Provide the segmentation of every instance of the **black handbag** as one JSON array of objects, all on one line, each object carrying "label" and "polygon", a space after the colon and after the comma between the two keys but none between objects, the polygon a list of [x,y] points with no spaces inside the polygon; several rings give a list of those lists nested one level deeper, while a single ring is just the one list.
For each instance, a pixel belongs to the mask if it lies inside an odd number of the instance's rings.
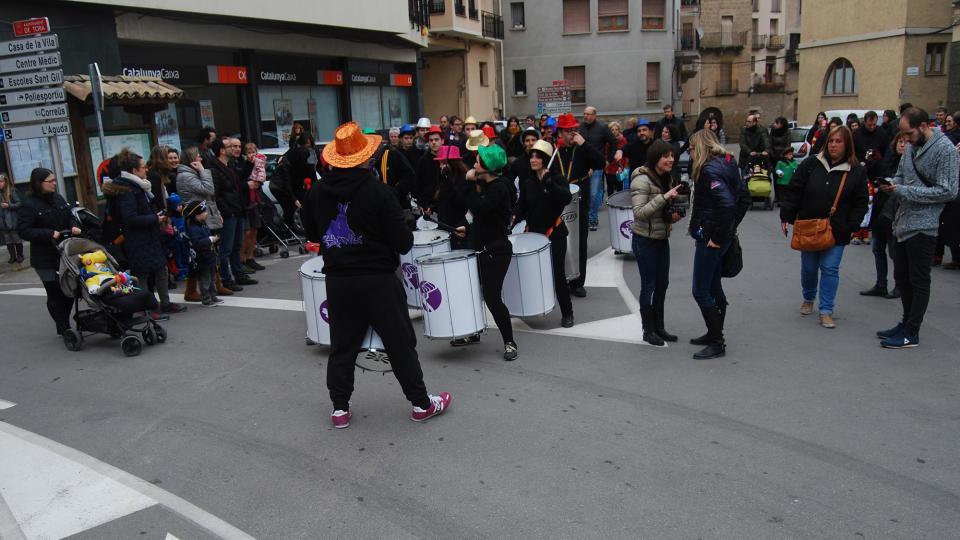
[{"label": "black handbag", "polygon": [[743,252],[737,235],[734,235],[729,248],[723,256],[721,272],[721,277],[726,278],[736,277],[743,270]]}]

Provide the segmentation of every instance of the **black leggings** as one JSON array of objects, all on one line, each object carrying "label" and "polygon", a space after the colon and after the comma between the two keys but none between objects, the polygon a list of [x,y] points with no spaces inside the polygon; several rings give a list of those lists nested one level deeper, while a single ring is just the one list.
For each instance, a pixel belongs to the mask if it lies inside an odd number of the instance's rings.
[{"label": "black leggings", "polygon": [[62,334],[70,325],[69,319],[73,306],[73,300],[65,295],[62,290],[58,281],[42,281],[42,283],[47,295],[47,301],[46,301],[48,312],[55,323],[58,334]]},{"label": "black leggings", "polygon": [[503,282],[512,258],[512,246],[508,243],[502,247],[498,247],[480,254],[478,263],[483,296],[487,307],[490,311],[505,343],[514,341],[510,316],[507,308],[502,299]]}]

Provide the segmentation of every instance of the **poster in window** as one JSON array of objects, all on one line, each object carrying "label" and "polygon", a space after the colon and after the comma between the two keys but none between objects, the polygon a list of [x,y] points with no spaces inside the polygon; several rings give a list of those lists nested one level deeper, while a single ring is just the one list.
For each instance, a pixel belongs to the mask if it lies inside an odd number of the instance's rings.
[{"label": "poster in window", "polygon": [[201,122],[202,126],[207,127],[215,128],[215,120],[212,100],[198,100]]},{"label": "poster in window", "polygon": [[276,122],[277,138],[281,142],[281,146],[289,145],[289,139],[292,129],[294,120],[292,100],[284,99],[276,99],[273,101],[274,111],[274,117]]},{"label": "poster in window", "polygon": [[[121,132],[107,133],[105,137],[106,148],[104,153],[101,153],[100,141],[97,135],[88,137],[88,144],[90,151],[91,162],[95,171],[103,160],[102,156],[105,155],[108,159],[125,148],[141,156],[149,156],[151,149],[151,136],[149,132],[139,131],[125,131]],[[98,198],[102,196],[102,190],[98,182],[94,182]]]},{"label": "poster in window", "polygon": [[[31,139],[15,140],[6,142],[6,150],[10,161],[12,177],[15,183],[23,183],[29,181],[31,171],[35,168],[40,167],[55,170],[48,137]],[[57,137],[64,170],[64,176],[69,177],[77,175],[72,145],[70,136],[61,135]]]},{"label": "poster in window", "polygon": [[402,115],[400,102],[400,98],[392,98],[388,100],[389,124],[392,127],[398,127],[402,125]]},{"label": "poster in window", "polygon": [[179,153],[181,149],[178,120],[176,106],[174,103],[169,103],[168,108],[155,113],[155,121],[157,129],[159,145],[166,146],[176,149]]}]

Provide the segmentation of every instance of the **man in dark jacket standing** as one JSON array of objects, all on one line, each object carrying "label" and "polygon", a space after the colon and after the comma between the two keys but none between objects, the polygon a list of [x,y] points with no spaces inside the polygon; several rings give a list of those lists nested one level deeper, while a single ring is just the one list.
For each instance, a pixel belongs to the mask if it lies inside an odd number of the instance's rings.
[{"label": "man in dark jacket standing", "polygon": [[876,111],[868,111],[863,118],[863,125],[853,132],[855,151],[858,159],[866,168],[869,181],[883,175],[882,160],[889,148],[889,141],[885,132],[877,127],[878,117]]},{"label": "man in dark jacket standing", "polygon": [[[586,106],[583,113],[583,121],[578,130],[587,144],[599,153],[603,162],[601,167],[592,169],[589,185],[582,185],[581,189],[588,188],[589,194],[585,192],[581,193],[581,198],[589,198],[589,230],[596,231],[598,224],[598,212],[603,200],[604,187],[605,183],[603,168],[608,161],[618,161],[622,156],[622,151],[617,148],[617,141],[606,123],[597,120],[597,109],[592,106]],[[607,148],[615,155],[611,160],[607,154]],[[581,219],[588,217],[581,214]]]},{"label": "man in dark jacket standing", "polygon": [[[645,119],[640,119],[636,131],[636,138],[623,148],[623,153],[627,158],[630,169],[634,170],[646,163],[647,155],[647,151],[653,141],[653,134],[650,128],[650,122]],[[679,160],[679,155],[674,157]]]},{"label": "man in dark jacket standing", "polygon": [[450,406],[452,399],[447,391],[433,396],[427,393],[415,347],[416,339],[407,310],[405,292],[396,275],[400,253],[407,253],[412,247],[413,239],[394,194],[371,173],[369,163],[381,141],[380,135],[364,135],[356,122],[348,122],[337,129],[333,142],[324,147],[323,157],[333,170],[311,188],[301,214],[307,239],[319,243],[324,262],[331,343],[327,372],[327,384],[333,404],[331,419],[335,428],[348,428],[351,417],[350,398],[354,389],[355,360],[370,326],[382,339],[394,373],[406,397],[413,404],[412,421],[422,421],[442,413]]},{"label": "man in dark jacket standing", "polygon": [[738,164],[741,169],[748,167],[750,163],[750,159],[758,156],[762,156],[768,168],[769,155],[771,148],[769,136],[766,128],[759,125],[758,117],[754,114],[747,115],[745,127],[741,131],[739,146],[740,146],[740,152]]},{"label": "man in dark jacket standing", "polygon": [[[680,139],[685,142],[688,138],[688,133],[683,120],[675,115],[672,106],[668,104],[663,107],[664,118],[657,122],[656,127],[655,138],[659,139],[664,129],[667,125],[671,125],[675,126],[679,133]],[[672,141],[676,143],[680,141]],[[641,165],[638,163],[637,167]]]},{"label": "man in dark jacket standing", "polygon": [[416,194],[418,205],[423,209],[432,209],[436,203],[435,196],[440,180],[440,162],[435,159],[443,143],[443,136],[439,126],[431,126],[428,131],[426,137],[428,145],[426,150],[417,162],[416,171]]},{"label": "man in dark jacket standing", "polygon": [[230,157],[229,139],[217,139],[211,145],[211,149],[217,157],[211,164],[211,172],[215,188],[216,203],[223,219],[223,226],[221,230],[220,263],[220,274],[224,286],[234,291],[243,291],[242,285],[251,285],[257,283],[241,271],[239,250],[234,249],[238,237],[243,238],[243,221],[245,217],[245,207],[239,187],[240,183],[236,168],[232,165]]}]

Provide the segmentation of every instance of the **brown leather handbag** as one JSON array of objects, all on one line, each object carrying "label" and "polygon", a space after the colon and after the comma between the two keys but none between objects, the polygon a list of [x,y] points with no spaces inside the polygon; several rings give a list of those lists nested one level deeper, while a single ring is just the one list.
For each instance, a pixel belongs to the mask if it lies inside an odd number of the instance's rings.
[{"label": "brown leather handbag", "polygon": [[832,230],[830,219],[836,211],[847,177],[848,172],[845,172],[827,218],[796,220],[791,241],[791,248],[795,250],[812,252],[825,250],[833,247],[836,243]]}]

